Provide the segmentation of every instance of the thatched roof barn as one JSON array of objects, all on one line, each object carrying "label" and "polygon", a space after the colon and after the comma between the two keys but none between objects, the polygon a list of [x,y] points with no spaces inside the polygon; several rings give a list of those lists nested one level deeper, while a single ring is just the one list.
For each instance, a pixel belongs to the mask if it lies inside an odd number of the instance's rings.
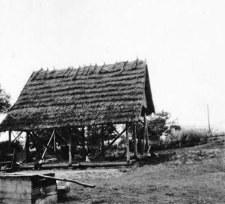
[{"label": "thatched roof barn", "polygon": [[138,121],[141,116],[143,107],[147,114],[154,112],[154,108],[150,86],[147,66],[145,61],[136,60],[132,62],[122,62],[114,64],[99,66],[91,66],[75,69],[71,68],[59,70],[48,71],[40,70],[32,74],[22,91],[18,99],[9,112],[7,116],[0,126],[1,131],[11,130],[20,131],[70,126],[86,126],[95,124],[116,123],[124,123]]},{"label": "thatched roof barn", "polygon": [[[51,71],[42,69],[38,71],[33,72],[23,89],[18,99],[9,111],[6,117],[0,125],[0,131],[16,131],[27,132],[28,135],[36,134],[35,131],[49,130],[53,131],[51,135],[57,134],[55,130],[65,127],[69,129],[95,125],[118,124],[133,124],[138,122],[144,116],[151,114],[154,110],[147,65],[145,61],[137,60],[131,62],[121,62],[113,64],[98,66],[99,65],[80,67],[76,69],[72,67],[65,69]],[[50,143],[52,135],[49,142]]]}]

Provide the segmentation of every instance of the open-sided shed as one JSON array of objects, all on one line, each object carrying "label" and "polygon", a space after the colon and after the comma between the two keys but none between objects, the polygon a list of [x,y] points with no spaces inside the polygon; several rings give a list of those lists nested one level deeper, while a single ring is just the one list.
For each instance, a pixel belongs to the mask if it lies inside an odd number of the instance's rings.
[{"label": "open-sided shed", "polygon": [[[69,162],[72,163],[71,144],[73,128],[83,128],[87,126],[114,124],[118,124],[135,125],[141,118],[154,112],[154,106],[151,91],[147,63],[144,61],[136,60],[132,62],[121,62],[113,64],[99,66],[93,65],[76,68],[70,67],[66,69],[56,70],[51,71],[42,69],[38,71],[33,72],[23,89],[18,99],[9,111],[6,117],[0,125],[0,131],[9,131],[9,139],[12,131],[26,132],[28,137],[39,137],[38,133],[45,130],[48,130],[52,133],[50,134],[53,139],[58,131],[58,137],[66,139],[59,133],[61,128],[66,129],[71,136],[68,142],[70,151],[69,156]],[[128,146],[127,158],[129,161],[129,148]],[[129,146],[129,141],[126,145]]]}]

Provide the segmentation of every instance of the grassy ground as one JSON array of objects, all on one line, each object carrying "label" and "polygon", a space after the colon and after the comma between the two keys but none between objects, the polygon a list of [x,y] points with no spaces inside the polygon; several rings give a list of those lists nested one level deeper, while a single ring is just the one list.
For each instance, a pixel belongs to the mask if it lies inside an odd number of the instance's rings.
[{"label": "grassy ground", "polygon": [[[198,204],[209,203],[215,204],[218,203],[225,204],[225,143],[223,138],[204,145],[187,148],[163,151],[157,152],[160,157],[150,157],[141,159],[133,166],[128,168],[114,169],[104,169],[74,170],[55,170],[55,175],[62,178],[77,179],[83,182],[96,185],[96,188],[85,188],[76,184],[71,184],[71,190],[67,198],[59,201],[59,203],[76,203],[80,204],[85,203],[90,203],[94,204],[101,203],[155,203],[161,204],[165,203],[178,204],[189,204],[194,203]],[[47,173],[47,171],[39,172],[37,173]]]},{"label": "grassy ground", "polygon": [[[159,157],[151,158],[147,158],[139,161],[137,164],[130,168],[117,170],[108,176],[100,171],[98,176],[95,169],[95,176],[85,175],[80,177],[82,182],[86,182],[96,184],[96,188],[84,188],[75,184],[71,185],[71,191],[67,198],[59,202],[60,203],[131,203],[182,203],[186,204],[193,203],[221,203],[225,203],[225,160],[224,141],[215,141],[208,144],[189,148],[165,151],[159,152]],[[63,175],[62,171],[59,175]]]}]

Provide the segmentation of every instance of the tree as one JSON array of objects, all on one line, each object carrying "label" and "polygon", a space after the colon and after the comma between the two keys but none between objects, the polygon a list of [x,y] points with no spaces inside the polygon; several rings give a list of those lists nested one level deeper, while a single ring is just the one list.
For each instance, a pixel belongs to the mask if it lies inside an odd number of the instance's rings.
[{"label": "tree", "polygon": [[163,132],[164,133],[171,134],[171,128],[174,128],[180,130],[181,128],[178,124],[177,126],[175,121],[170,121],[170,119],[171,115],[167,112],[163,111],[160,112],[155,114],[149,118],[148,119],[148,130],[151,140],[159,140],[159,139]]},{"label": "tree", "polygon": [[166,124],[167,121],[170,117],[169,113],[164,111],[161,112],[157,113],[156,113],[148,119],[148,131],[150,135],[152,140],[158,140],[159,138],[162,134],[167,129]]},{"label": "tree", "polygon": [[[88,125],[86,133],[87,135],[87,144],[90,152],[88,153],[95,154],[102,149],[102,140],[103,139],[105,145],[105,142],[108,142],[112,140],[116,137],[117,133],[115,132],[116,128],[116,125],[110,123],[106,125],[108,126],[97,125],[89,126]],[[102,132],[103,129],[103,134]]]},{"label": "tree", "polygon": [[1,88],[1,84],[0,86],[0,113],[6,113],[10,107],[10,101],[9,103],[10,97],[4,90],[4,89]]}]

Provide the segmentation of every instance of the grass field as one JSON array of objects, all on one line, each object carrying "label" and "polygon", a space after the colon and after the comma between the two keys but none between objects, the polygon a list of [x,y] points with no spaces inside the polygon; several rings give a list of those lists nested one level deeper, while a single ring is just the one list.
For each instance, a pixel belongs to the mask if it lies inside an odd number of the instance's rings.
[{"label": "grass field", "polygon": [[128,168],[112,169],[104,169],[74,170],[55,170],[56,176],[65,178],[76,179],[86,183],[95,184],[96,188],[85,188],[75,184],[71,184],[71,190],[66,199],[59,201],[59,203],[90,203],[94,204],[101,203],[156,203],[160,204],[167,203],[188,204],[195,203],[199,204],[208,203],[216,204],[218,203],[225,204],[225,144],[223,138],[203,145],[187,148],[162,151],[158,152],[159,157],[150,157],[140,160],[134,165]]},{"label": "grass field", "polygon": [[[75,178],[79,178],[84,182],[96,184],[96,188],[84,188],[75,184],[71,184],[71,191],[67,199],[60,201],[59,203],[131,203],[182,203],[186,204],[193,203],[210,203],[214,204],[219,203],[225,203],[225,161],[224,140],[211,142],[205,145],[197,146],[190,148],[162,151],[159,152],[159,157],[143,159],[130,168],[125,168],[114,170],[108,170],[104,173],[100,169],[99,175],[95,169],[94,171],[94,175],[91,169],[84,172],[82,176],[75,176]],[[66,176],[62,171],[58,176]],[[111,175],[107,175],[107,171],[111,171]]]}]

